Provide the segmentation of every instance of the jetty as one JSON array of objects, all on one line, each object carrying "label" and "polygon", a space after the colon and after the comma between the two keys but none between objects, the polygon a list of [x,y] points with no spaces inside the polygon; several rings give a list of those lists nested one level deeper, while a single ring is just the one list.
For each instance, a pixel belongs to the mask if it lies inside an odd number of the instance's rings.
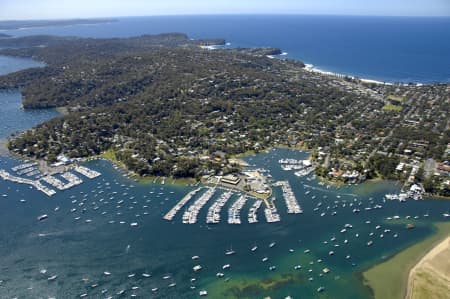
[{"label": "jetty", "polygon": [[257,212],[262,204],[263,201],[259,199],[255,201],[255,202],[250,209],[248,215],[248,221],[250,224],[259,222],[258,221],[257,218]]},{"label": "jetty", "polygon": [[207,188],[207,191],[200,196],[187,210],[183,215],[183,217],[182,222],[186,224],[195,224],[197,221],[197,217],[199,212],[204,205],[211,199],[214,194],[216,189],[214,188]]},{"label": "jetty", "polygon": [[303,211],[300,206],[296,198],[288,181],[279,181],[275,183],[274,182],[273,186],[281,186],[283,194],[287,207],[287,213],[290,214],[299,214],[303,213]]},{"label": "jetty", "polygon": [[203,188],[198,188],[196,189],[191,191],[187,194],[162,218],[171,222],[173,219],[181,208],[198,192]]},{"label": "jetty", "polygon": [[42,178],[42,180],[54,187],[62,191],[62,190],[66,190],[71,188],[82,183],[83,182],[80,178],[73,174],[69,172],[67,172],[61,175],[61,176],[69,182],[65,183],[53,176],[49,175]]},{"label": "jetty", "polygon": [[276,208],[275,204],[272,202],[270,209],[269,207],[265,208],[264,213],[265,213],[266,221],[269,223],[279,222],[281,219]]},{"label": "jetty", "polygon": [[90,179],[96,178],[97,177],[101,175],[101,173],[90,169],[86,167],[82,166],[75,166],[74,169],[77,172],[85,176]]},{"label": "jetty", "polygon": [[212,204],[208,210],[208,213],[206,219],[206,223],[211,224],[215,224],[219,223],[221,219],[220,214],[221,210],[228,200],[232,197],[233,193],[230,191],[226,191],[228,192],[223,193],[219,199]]},{"label": "jetty", "polygon": [[33,180],[19,177],[13,175],[2,169],[0,169],[0,177],[1,177],[5,180],[11,181],[17,183],[30,185],[34,187],[48,196],[52,196],[52,195],[56,194],[56,191],[43,185],[40,181]]},{"label": "jetty", "polygon": [[241,195],[238,200],[235,201],[228,211],[228,223],[231,224],[241,224],[240,216],[240,212],[243,207],[249,198],[244,195]]}]

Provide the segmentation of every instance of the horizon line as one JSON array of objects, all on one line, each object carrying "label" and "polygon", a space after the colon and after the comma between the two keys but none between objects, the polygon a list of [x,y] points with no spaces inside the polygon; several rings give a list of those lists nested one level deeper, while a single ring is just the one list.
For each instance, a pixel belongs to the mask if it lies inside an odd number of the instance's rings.
[{"label": "horizon line", "polygon": [[364,17],[409,18],[450,18],[450,15],[387,15],[365,14],[331,14],[299,13],[289,13],[291,12],[283,13],[246,13],[197,13],[175,14],[165,14],[143,15],[109,16],[97,16],[85,17],[49,18],[35,18],[13,19],[0,19],[0,24],[1,22],[28,21],[53,21],[76,20],[94,20],[130,18],[157,17],[166,17],[189,16],[310,16],[355,17]]}]

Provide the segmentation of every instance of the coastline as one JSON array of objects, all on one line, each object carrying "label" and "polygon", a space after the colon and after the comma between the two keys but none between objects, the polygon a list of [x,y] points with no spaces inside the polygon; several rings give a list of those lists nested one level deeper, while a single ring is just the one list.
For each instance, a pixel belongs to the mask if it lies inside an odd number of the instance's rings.
[{"label": "coastline", "polygon": [[[316,67],[312,64],[309,64],[305,63],[305,70],[312,73],[316,73],[329,76],[340,78],[349,78],[353,80],[358,80],[362,82],[363,83],[369,84],[386,85],[394,85],[394,83],[390,82],[385,82],[377,80],[365,78],[361,78],[351,75],[340,73],[328,71]],[[421,83],[416,83],[419,85],[424,85]]]},{"label": "coastline", "polygon": [[[414,267],[410,270],[408,278],[408,282],[405,299],[411,299],[416,298],[415,294],[421,291],[416,290],[417,284],[416,280],[420,280],[420,271],[424,269],[425,264],[432,262],[437,256],[450,248],[450,236],[449,236],[441,242],[427,253]],[[433,287],[432,285],[428,285],[427,290]],[[436,278],[435,276],[431,278]]]},{"label": "coastline", "polygon": [[408,247],[384,261],[373,266],[362,273],[363,283],[370,288],[375,299],[395,299],[404,298],[407,292],[408,280],[411,270],[416,266],[418,262],[439,244],[450,235],[450,222],[438,222],[433,225],[435,232],[423,240]]}]

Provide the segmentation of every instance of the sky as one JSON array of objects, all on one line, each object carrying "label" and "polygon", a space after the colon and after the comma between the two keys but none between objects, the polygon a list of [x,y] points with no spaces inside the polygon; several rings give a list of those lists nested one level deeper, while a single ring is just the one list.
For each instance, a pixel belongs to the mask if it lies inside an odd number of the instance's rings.
[{"label": "sky", "polygon": [[197,14],[309,14],[332,15],[366,15],[389,16],[450,16],[450,0],[0,0],[0,20],[27,19],[56,19],[79,18],[134,16]]}]

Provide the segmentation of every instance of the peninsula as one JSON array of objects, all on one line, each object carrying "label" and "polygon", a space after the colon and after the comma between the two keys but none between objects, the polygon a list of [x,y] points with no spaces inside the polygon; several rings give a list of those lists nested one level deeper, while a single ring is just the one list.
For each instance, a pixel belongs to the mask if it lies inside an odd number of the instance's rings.
[{"label": "peninsula", "polygon": [[27,28],[42,27],[59,26],[84,25],[89,25],[114,22],[117,22],[117,20],[108,18],[109,19],[103,18],[105,19],[75,19],[53,20],[20,20],[0,21],[0,30],[11,30]]},{"label": "peninsula", "polygon": [[422,186],[430,194],[450,196],[450,159],[449,84],[418,85],[414,84],[376,84],[353,78],[310,72],[300,61],[273,59],[273,55],[281,52],[277,49],[212,49],[208,46],[226,43],[221,39],[193,40],[181,33],[124,38],[100,39],[69,37],[35,36],[0,39],[0,54],[32,58],[46,63],[45,67],[25,70],[0,77],[0,89],[20,88],[23,95],[23,104],[26,109],[65,107],[69,113],[10,138],[8,146],[12,152],[26,157],[56,162],[58,155],[73,158],[95,156],[106,152],[140,176],[188,177],[199,179],[214,175],[225,175],[239,171],[241,167],[230,158],[239,154],[264,150],[276,146],[286,146],[311,150],[315,173],[324,179],[354,183],[377,177],[402,180],[407,188],[414,185]]}]

